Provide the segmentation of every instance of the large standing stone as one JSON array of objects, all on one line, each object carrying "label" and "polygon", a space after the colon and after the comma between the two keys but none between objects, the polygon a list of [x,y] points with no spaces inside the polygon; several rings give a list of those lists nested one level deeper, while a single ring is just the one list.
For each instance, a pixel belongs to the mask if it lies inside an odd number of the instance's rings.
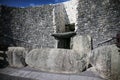
[{"label": "large standing stone", "polygon": [[119,51],[120,49],[118,48],[114,45],[110,45],[108,46],[104,46],[97,48],[94,50],[93,51],[91,55],[91,56],[90,60],[92,64],[96,69],[100,75],[104,78],[112,80],[120,80],[120,52]]},{"label": "large standing stone", "polygon": [[25,48],[21,47],[9,47],[8,50],[7,54],[8,58],[9,65],[13,67],[22,67],[26,66],[25,59],[26,52]]},{"label": "large standing stone", "polygon": [[83,36],[78,35],[72,38],[72,40],[71,45],[73,50],[77,51],[81,57],[82,57],[86,60],[84,61],[87,61],[89,65],[88,56],[88,55],[91,51],[92,46],[91,43],[91,37],[89,35]]},{"label": "large standing stone", "polygon": [[75,50],[79,52],[83,52],[87,53],[91,51],[91,38],[88,34],[87,36],[82,36],[78,35],[74,37],[73,36],[72,43],[72,49]]},{"label": "large standing stone", "polygon": [[47,49],[43,48],[45,49],[35,49],[29,52],[26,56],[26,63],[31,67],[38,69],[42,71],[52,72],[63,73],[79,73],[85,68],[86,64],[86,62],[83,57],[81,57],[79,53],[73,50],[63,49]]}]

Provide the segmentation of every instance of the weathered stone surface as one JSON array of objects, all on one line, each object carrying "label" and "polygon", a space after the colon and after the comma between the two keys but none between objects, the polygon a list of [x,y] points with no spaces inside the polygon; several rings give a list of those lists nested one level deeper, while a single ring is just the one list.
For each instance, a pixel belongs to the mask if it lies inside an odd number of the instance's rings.
[{"label": "weathered stone surface", "polygon": [[26,66],[25,60],[25,56],[27,52],[26,52],[25,48],[21,47],[9,47],[8,50],[7,54],[8,58],[9,65],[13,67],[22,67]]},{"label": "weathered stone surface", "polygon": [[89,52],[90,54],[91,50],[91,45],[92,47],[91,42],[91,37],[89,35],[85,36],[84,36],[76,35],[78,36],[73,37],[71,41],[71,48],[76,51],[80,53],[81,56],[85,56],[86,55],[87,56]]},{"label": "weathered stone surface", "polygon": [[84,60],[83,55],[81,58],[80,53],[77,52],[73,50],[63,49],[35,49],[31,51],[26,55],[26,62],[28,65],[28,66],[39,69],[39,70],[44,71],[50,72],[65,73],[80,73],[85,67],[87,62]]},{"label": "weathered stone surface", "polygon": [[[119,32],[120,28],[120,0],[78,0],[78,4],[77,9],[78,13],[77,14],[77,19],[76,24],[77,30],[76,30],[78,34],[83,35],[90,34],[93,39],[93,47],[95,48],[99,42],[101,42],[105,40],[107,40],[112,37],[115,37],[117,32]],[[103,44],[104,45],[109,44],[113,44],[114,42],[115,41],[111,41]]]},{"label": "weathered stone surface", "polygon": [[[97,0],[99,1],[93,0],[71,0],[62,4],[53,5],[49,5],[37,7],[21,8],[13,8],[2,6],[0,6],[1,11],[0,14],[1,15],[0,22],[1,26],[0,28],[0,32],[9,36],[13,38],[17,38],[18,39],[23,40],[29,43],[37,44],[39,46],[33,45],[32,45],[22,42],[7,38],[3,37],[1,38],[0,36],[1,42],[1,43],[4,42],[8,44],[12,43],[13,44],[20,46],[29,47],[54,47],[55,41],[51,36],[48,36],[52,33],[57,32],[65,32],[65,24],[75,23],[75,31],[80,35],[88,34],[92,36],[93,37],[94,47],[96,47],[98,43],[99,43],[110,38],[115,36],[116,34],[120,29],[120,5],[119,6],[120,2],[119,0]],[[114,42],[110,41],[111,42],[107,44],[110,44]]]},{"label": "weathered stone surface", "polygon": [[100,75],[104,78],[112,80],[120,80],[120,52],[117,50],[120,50],[119,48],[118,48],[114,45],[110,45],[108,46],[104,46],[94,49],[91,55],[90,59],[91,63],[96,69]]},{"label": "weathered stone surface", "polygon": [[21,8],[17,8],[4,6],[0,6],[1,10],[0,15],[1,15],[0,20],[0,26],[1,24],[0,30],[0,34],[4,34],[4,36],[1,36],[0,39],[1,39],[0,43],[13,44],[11,45],[17,46],[29,48],[35,48],[48,47],[53,48],[55,43],[55,39],[49,35],[52,33],[54,33],[53,22],[53,5],[44,5],[42,6],[33,7]]},{"label": "weathered stone surface", "polygon": [[76,35],[76,33],[74,32],[65,32],[63,33],[54,33],[50,36],[54,36],[56,38],[60,39],[63,38],[61,39],[66,38],[70,38]]}]

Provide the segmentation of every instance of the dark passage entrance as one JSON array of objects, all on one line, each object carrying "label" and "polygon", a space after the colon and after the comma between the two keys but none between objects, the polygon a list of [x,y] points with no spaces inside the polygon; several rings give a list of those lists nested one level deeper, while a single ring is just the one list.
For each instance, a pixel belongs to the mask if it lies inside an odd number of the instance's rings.
[{"label": "dark passage entrance", "polygon": [[54,36],[54,37],[57,41],[57,48],[59,48],[70,49],[70,43],[71,37],[72,37],[77,34],[74,32],[75,28],[75,24],[74,23],[72,24],[66,24],[65,27],[65,32],[61,33],[56,33],[51,35]]},{"label": "dark passage entrance", "polygon": [[63,33],[56,33],[51,35],[55,37],[54,38],[58,41],[57,49],[58,48],[70,49],[70,41],[71,37],[72,37],[77,34],[74,32],[65,32]]},{"label": "dark passage entrance", "polygon": [[58,40],[58,44],[57,48],[58,48],[70,49],[70,38],[66,38],[64,39],[60,39]]}]

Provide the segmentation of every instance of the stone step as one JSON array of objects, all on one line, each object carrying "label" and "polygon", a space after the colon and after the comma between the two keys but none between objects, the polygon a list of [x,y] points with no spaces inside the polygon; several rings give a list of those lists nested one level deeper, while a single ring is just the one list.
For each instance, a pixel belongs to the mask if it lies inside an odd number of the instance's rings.
[{"label": "stone step", "polygon": [[93,72],[91,71],[86,71],[78,75],[66,74],[68,75],[64,74],[59,74],[51,73],[43,72],[36,70],[35,70],[28,68],[22,68],[22,69],[7,67],[8,68],[0,69],[0,80],[104,80],[101,78]]}]

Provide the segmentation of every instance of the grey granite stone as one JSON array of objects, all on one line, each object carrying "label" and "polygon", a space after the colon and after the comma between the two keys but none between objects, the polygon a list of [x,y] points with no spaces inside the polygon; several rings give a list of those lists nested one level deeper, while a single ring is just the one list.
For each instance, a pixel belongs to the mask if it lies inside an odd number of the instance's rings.
[{"label": "grey granite stone", "polygon": [[64,73],[69,74],[74,73],[72,74],[77,74],[84,70],[86,66],[87,62],[86,59],[83,58],[86,56],[83,56],[79,55],[84,53],[80,52],[82,53],[78,53],[77,51],[66,49],[49,49],[45,48],[47,49],[43,48],[45,49],[35,49],[31,51],[27,54],[25,60],[26,58],[26,62],[28,65],[29,66],[40,70],[43,71],[58,73]]},{"label": "grey granite stone", "polygon": [[18,68],[23,67],[27,66],[26,65],[25,60],[25,56],[27,52],[25,49],[26,48],[20,47],[9,47],[7,53],[9,65],[12,67],[20,67]]},{"label": "grey granite stone", "polygon": [[[94,0],[78,0],[78,4],[77,11],[78,11],[77,22],[76,27],[77,25],[77,30],[76,30],[78,34],[83,35],[88,35],[88,34],[92,37],[93,41],[93,46],[94,48],[98,46],[97,44],[105,40],[108,40],[110,38],[115,37],[118,32],[120,32],[120,7],[119,3],[120,5],[120,0],[96,0],[98,1]],[[107,45],[115,43],[114,42],[114,40],[108,42],[103,44],[103,45]]]},{"label": "grey granite stone", "polygon": [[79,53],[80,56],[83,57],[84,61],[88,62],[87,63],[86,67],[89,63],[89,61],[88,57],[91,52],[92,48],[91,41],[91,37],[88,35],[85,36],[79,35],[75,36],[71,39],[71,48]]},{"label": "grey granite stone", "polygon": [[120,50],[117,46],[116,48],[116,45],[110,45],[108,46],[102,46],[93,50],[90,58],[91,63],[96,69],[99,74],[104,78],[112,80],[120,80],[120,68],[119,70],[120,66],[120,52],[117,50]]},{"label": "grey granite stone", "polygon": [[84,52],[86,54],[90,52],[91,50],[91,45],[92,47],[91,42],[91,37],[88,35],[84,36],[80,35],[76,35],[78,36],[74,36],[72,39],[71,46],[72,44],[72,49],[77,51],[80,52]]},{"label": "grey granite stone", "polygon": [[9,44],[12,46],[16,46],[25,47],[29,49],[34,48],[48,47],[53,48],[55,43],[55,39],[49,35],[52,33],[54,33],[53,22],[53,8],[55,8],[51,5],[44,5],[42,6],[33,7],[21,8],[17,8],[4,6],[0,6],[1,10],[0,15],[1,15],[0,22],[1,27],[0,28],[0,34],[4,35],[2,36],[0,36],[0,43]]}]

